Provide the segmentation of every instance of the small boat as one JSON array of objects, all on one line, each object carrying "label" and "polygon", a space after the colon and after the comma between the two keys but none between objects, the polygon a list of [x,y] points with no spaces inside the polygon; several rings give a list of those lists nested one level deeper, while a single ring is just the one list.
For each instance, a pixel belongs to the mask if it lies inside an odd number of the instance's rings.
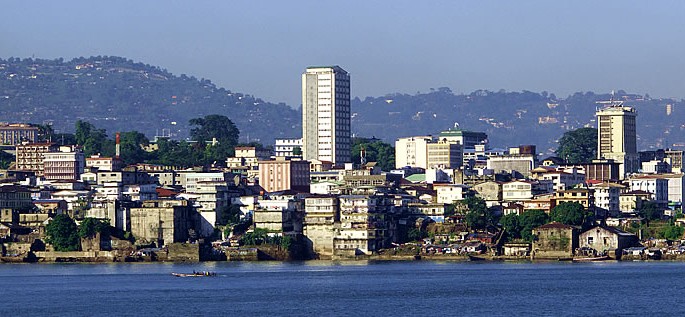
[{"label": "small boat", "polygon": [[608,256],[601,256],[597,257],[590,257],[578,258],[574,258],[573,257],[572,262],[576,263],[577,262],[593,262],[609,260],[612,259]]},{"label": "small boat", "polygon": [[213,277],[217,276],[217,273],[213,272],[203,271],[203,272],[183,273],[176,273],[174,272],[170,273],[174,276],[179,277]]}]

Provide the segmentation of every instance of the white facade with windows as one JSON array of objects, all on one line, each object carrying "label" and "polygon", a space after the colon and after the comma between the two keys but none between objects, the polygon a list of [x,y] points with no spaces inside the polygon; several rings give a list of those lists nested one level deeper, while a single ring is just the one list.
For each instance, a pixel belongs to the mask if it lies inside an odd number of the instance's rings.
[{"label": "white facade with windows", "polygon": [[308,67],[302,77],[302,112],[303,118],[302,123],[303,135],[302,144],[303,156],[305,160],[314,160],[329,161],[337,165],[351,162],[351,132],[350,77],[348,73],[337,65],[329,67]]}]

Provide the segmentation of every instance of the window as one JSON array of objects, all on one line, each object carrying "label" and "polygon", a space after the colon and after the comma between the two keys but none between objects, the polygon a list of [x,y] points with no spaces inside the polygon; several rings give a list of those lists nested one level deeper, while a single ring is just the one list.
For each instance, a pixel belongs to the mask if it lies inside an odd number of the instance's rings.
[{"label": "window", "polygon": [[593,237],[588,237],[587,239],[587,243],[589,244],[593,244],[593,239],[594,241]]}]

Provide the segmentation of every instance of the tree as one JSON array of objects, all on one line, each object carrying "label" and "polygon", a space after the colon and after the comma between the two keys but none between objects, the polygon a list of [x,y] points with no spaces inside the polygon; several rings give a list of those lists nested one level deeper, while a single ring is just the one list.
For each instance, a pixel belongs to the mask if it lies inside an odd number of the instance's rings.
[{"label": "tree", "polygon": [[558,142],[559,146],[556,151],[556,154],[561,158],[572,164],[588,162],[597,157],[597,129],[588,127],[586,127],[566,132]]},{"label": "tree", "polygon": [[129,164],[141,162],[144,162],[151,156],[140,146],[149,144],[148,138],[143,134],[137,131],[131,131],[127,132],[120,132],[120,142],[121,156],[123,159],[125,164]]},{"label": "tree", "polygon": [[374,138],[369,139],[367,138],[352,138],[352,161],[358,164],[361,160],[361,153],[362,147],[365,151],[365,157],[367,162],[376,162],[379,167],[384,171],[389,171],[395,168],[395,156],[394,147],[391,145]]},{"label": "tree", "polygon": [[423,231],[419,228],[412,228],[408,230],[407,235],[408,241],[418,241],[426,237],[427,237],[427,233]]},{"label": "tree", "polygon": [[14,162],[15,162],[15,156],[4,151],[0,151],[0,169],[8,169],[10,165]]},{"label": "tree", "polygon": [[232,204],[222,208],[220,211],[220,217],[218,223],[221,225],[226,225],[232,227],[240,222],[240,217],[241,213],[240,205]]},{"label": "tree", "polygon": [[642,204],[642,205],[638,211],[638,214],[642,217],[643,217],[648,221],[661,219],[661,218],[663,214],[663,210],[659,207],[657,203],[653,201],[647,201]]},{"label": "tree", "polygon": [[[191,129],[190,133],[193,140],[197,142],[197,150],[203,150],[203,164],[209,164],[216,163],[225,161],[227,157],[233,155],[234,151],[234,147],[238,144],[239,138],[239,131],[235,125],[228,117],[221,115],[209,115],[202,118],[196,118],[189,121],[190,126],[196,126]],[[217,143],[204,145],[206,141],[212,141],[216,139]]]},{"label": "tree", "polygon": [[580,226],[584,223],[585,217],[584,207],[580,203],[576,202],[563,202],[551,209],[550,216],[551,220],[562,223],[568,225]]},{"label": "tree", "polygon": [[102,129],[98,129],[90,123],[79,120],[76,123],[76,128],[75,139],[78,144],[83,146],[83,151],[86,156],[97,154],[107,155],[106,156],[114,154],[114,142],[107,138],[106,130]]},{"label": "tree", "polygon": [[532,241],[534,237],[532,231],[533,229],[542,225],[548,222],[549,218],[545,212],[541,210],[527,210],[522,213],[519,219],[521,227],[521,236],[524,240],[528,241]]},{"label": "tree", "polygon": [[514,213],[512,213],[502,217],[499,222],[507,232],[507,236],[509,240],[521,238],[521,226],[519,216]]},{"label": "tree", "polygon": [[195,118],[190,120],[189,124],[196,127],[191,129],[190,134],[192,139],[199,142],[210,141],[215,138],[218,140],[227,142],[234,146],[238,143],[239,135],[239,131],[233,122],[228,117],[221,115],[209,115],[202,118]]},{"label": "tree", "polygon": [[96,233],[100,233],[100,235],[106,237],[110,235],[110,226],[109,219],[101,220],[96,218],[86,217],[81,223],[78,227],[78,236],[82,238],[90,238],[94,237]]},{"label": "tree", "polygon": [[76,224],[72,218],[64,214],[58,214],[50,223],[46,225],[46,241],[52,245],[56,251],[76,251],[80,248],[80,243]]},{"label": "tree", "polygon": [[468,225],[473,229],[485,229],[489,225],[493,225],[493,219],[491,214],[488,210],[483,198],[472,196],[463,200],[463,203],[467,206],[468,210],[465,216],[465,220]]},{"label": "tree", "polygon": [[685,232],[685,228],[678,226],[675,225],[671,223],[667,226],[663,228],[662,229],[659,235],[664,238],[670,240],[678,240],[682,239],[683,235]]}]

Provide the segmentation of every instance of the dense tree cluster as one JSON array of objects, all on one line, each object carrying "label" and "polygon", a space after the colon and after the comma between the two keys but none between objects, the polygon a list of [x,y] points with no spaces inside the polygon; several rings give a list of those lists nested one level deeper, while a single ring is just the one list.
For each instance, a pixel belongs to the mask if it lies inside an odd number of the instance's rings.
[{"label": "dense tree cluster", "polygon": [[521,215],[511,214],[505,215],[500,219],[500,223],[506,231],[510,240],[515,239],[523,239],[530,242],[534,237],[532,230],[537,227],[547,223],[549,221],[549,217],[543,210],[526,210]]},{"label": "dense tree cluster", "polygon": [[559,140],[559,145],[555,153],[561,158],[571,164],[576,164],[589,162],[597,157],[597,129],[587,127],[567,132]]},{"label": "dense tree cluster", "polygon": [[80,243],[78,231],[78,228],[74,220],[65,214],[57,214],[50,223],[45,226],[46,232],[46,241],[53,246],[56,251],[77,251],[80,247]]},{"label": "dense tree cluster", "polygon": [[352,138],[352,159],[354,163],[360,163],[361,159],[361,150],[365,149],[365,157],[367,162],[376,162],[379,167],[384,171],[389,171],[395,168],[395,154],[393,146],[378,139],[358,138]]},{"label": "dense tree cluster", "polygon": [[[238,144],[239,132],[234,123],[228,117],[217,115],[211,115],[191,120],[194,127],[192,141],[179,141],[162,138],[157,141],[158,149],[149,153],[143,148],[151,143],[144,134],[137,131],[120,132],[120,155],[125,164],[144,162],[164,165],[185,167],[214,164],[222,164],[226,158],[234,153],[233,148]],[[104,156],[115,156],[115,141],[113,136],[108,135],[106,130],[96,127],[91,123],[80,120],[76,122],[75,134],[66,134],[56,135],[49,127],[45,128],[41,138],[45,140],[52,140],[60,144],[80,145],[86,156],[97,154]],[[3,156],[0,154],[0,165],[3,161]]]}]

